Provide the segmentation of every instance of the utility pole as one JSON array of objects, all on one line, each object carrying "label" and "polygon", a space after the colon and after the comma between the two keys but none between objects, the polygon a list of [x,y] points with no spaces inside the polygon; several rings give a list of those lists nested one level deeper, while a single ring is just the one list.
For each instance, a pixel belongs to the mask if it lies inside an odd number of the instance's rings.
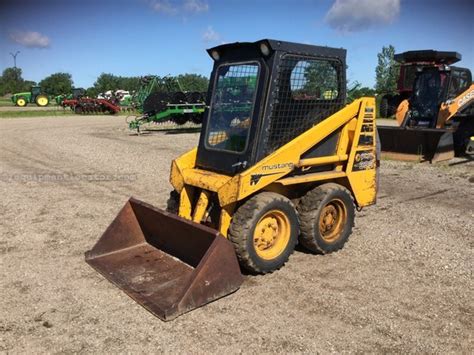
[{"label": "utility pole", "polygon": [[16,59],[17,55],[21,52],[20,51],[16,51],[15,54],[14,54],[10,52],[10,54],[13,58],[14,62],[14,68],[16,68]]}]

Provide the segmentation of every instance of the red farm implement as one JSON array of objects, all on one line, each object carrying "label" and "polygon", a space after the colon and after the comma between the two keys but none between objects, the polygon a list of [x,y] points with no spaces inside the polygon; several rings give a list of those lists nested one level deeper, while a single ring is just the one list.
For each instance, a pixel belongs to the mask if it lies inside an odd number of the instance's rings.
[{"label": "red farm implement", "polygon": [[102,113],[115,114],[119,112],[121,107],[117,104],[105,99],[98,99],[94,98],[80,97],[81,98],[63,100],[62,105],[64,107],[69,107],[77,114],[95,114]]}]

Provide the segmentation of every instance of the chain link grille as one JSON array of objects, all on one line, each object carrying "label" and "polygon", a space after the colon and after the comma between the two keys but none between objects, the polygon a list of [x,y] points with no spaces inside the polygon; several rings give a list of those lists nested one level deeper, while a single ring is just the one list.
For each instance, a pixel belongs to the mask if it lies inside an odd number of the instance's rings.
[{"label": "chain link grille", "polygon": [[278,69],[277,82],[272,96],[273,100],[270,113],[269,126],[265,140],[265,155],[269,154],[323,120],[339,110],[344,104],[344,96],[343,92],[345,85],[342,74],[345,69],[340,61],[310,58],[304,56],[286,55],[282,59]]}]

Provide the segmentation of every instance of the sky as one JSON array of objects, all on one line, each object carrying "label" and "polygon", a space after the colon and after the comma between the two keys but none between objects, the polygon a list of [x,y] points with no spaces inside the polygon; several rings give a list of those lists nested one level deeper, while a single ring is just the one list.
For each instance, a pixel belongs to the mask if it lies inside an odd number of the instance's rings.
[{"label": "sky", "polygon": [[252,41],[267,38],[347,49],[348,79],[370,87],[374,85],[377,54],[385,46],[392,44],[398,52],[419,49],[430,49],[461,52],[463,59],[457,65],[474,70],[474,0],[253,0],[82,0],[0,0],[0,71],[13,66],[12,53],[19,51],[16,65],[22,69],[24,79],[38,82],[49,75],[58,72],[70,72],[76,87],[90,87],[102,72],[125,76],[160,75],[194,73],[208,76],[212,68],[212,61],[204,50],[223,43]]}]

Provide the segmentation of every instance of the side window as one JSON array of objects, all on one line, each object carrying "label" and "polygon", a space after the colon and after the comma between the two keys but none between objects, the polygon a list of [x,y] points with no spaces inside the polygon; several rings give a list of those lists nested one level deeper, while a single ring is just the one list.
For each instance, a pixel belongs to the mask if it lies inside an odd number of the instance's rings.
[{"label": "side window", "polygon": [[416,66],[414,65],[408,65],[404,67],[404,72],[403,89],[408,90],[412,90],[416,75]]},{"label": "side window", "polygon": [[290,80],[292,98],[296,100],[332,100],[338,98],[338,81],[336,69],[331,62],[322,60],[310,59],[306,59],[304,60],[299,60],[291,71]]},{"label": "side window", "polygon": [[344,61],[340,58],[327,58],[311,57],[300,55],[286,54],[281,59],[278,66],[277,84],[274,89],[269,121],[269,127],[265,139],[266,144],[265,153],[269,154],[288,142],[292,139],[325,119],[344,107],[345,96]]},{"label": "side window", "polygon": [[454,70],[453,70],[451,75],[451,79],[448,94],[448,99],[453,99],[459,95],[467,89],[470,84],[470,77],[466,71]]}]

